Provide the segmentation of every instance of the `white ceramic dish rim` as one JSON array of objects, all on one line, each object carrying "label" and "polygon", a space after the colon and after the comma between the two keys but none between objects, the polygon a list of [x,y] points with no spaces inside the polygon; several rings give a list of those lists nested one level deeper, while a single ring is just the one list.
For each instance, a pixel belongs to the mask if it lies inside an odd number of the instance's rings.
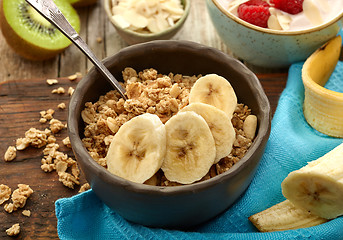
[{"label": "white ceramic dish rim", "polygon": [[189,14],[190,8],[190,1],[192,0],[183,0],[184,2],[184,13],[182,17],[175,23],[175,25],[163,31],[156,33],[141,33],[137,32],[127,29],[125,29],[121,27],[116,23],[113,21],[111,17],[113,16],[110,10],[111,9],[110,5],[110,1],[112,0],[104,0],[105,8],[105,10],[109,19],[114,26],[119,29],[134,36],[141,37],[158,37],[162,35],[166,34],[172,31],[176,28],[177,28],[185,21]]},{"label": "white ceramic dish rim", "polygon": [[304,30],[286,31],[288,30],[276,30],[265,28],[259,27],[249,23],[241,19],[225,10],[225,8],[217,1],[219,0],[210,0],[208,1],[212,1],[215,6],[225,15],[234,21],[244,26],[253,30],[268,34],[277,35],[299,35],[319,31],[337,22],[342,19],[343,19],[343,11],[334,18],[327,22],[321,25],[311,28]]}]

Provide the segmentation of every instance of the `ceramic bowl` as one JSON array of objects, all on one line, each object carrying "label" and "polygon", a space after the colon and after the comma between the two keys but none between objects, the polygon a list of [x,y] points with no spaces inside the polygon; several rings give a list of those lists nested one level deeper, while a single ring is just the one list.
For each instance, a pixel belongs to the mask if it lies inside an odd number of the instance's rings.
[{"label": "ceramic bowl", "polygon": [[184,8],[184,14],[175,24],[175,25],[161,32],[157,33],[140,33],[127,29],[120,27],[114,20],[113,22],[112,16],[113,16],[111,11],[112,7],[112,0],[104,0],[104,6],[107,16],[119,35],[121,36],[126,43],[130,45],[140,43],[142,43],[154,40],[166,40],[171,38],[181,29],[185,22],[189,14],[190,8],[190,0],[180,0]]},{"label": "ceramic bowl", "polygon": [[269,68],[286,67],[295,62],[302,61],[308,57],[319,47],[337,34],[342,27],[343,10],[338,16],[323,25],[305,30],[293,31],[288,31],[274,30],[258,27],[244,21],[225,10],[218,0],[206,0],[207,8],[212,22],[218,34],[223,41],[233,53],[237,57],[253,65],[265,67]]},{"label": "ceramic bowl", "polygon": [[113,175],[94,161],[89,154],[81,141],[85,126],[81,117],[81,112],[84,108],[86,102],[94,102],[112,88],[96,69],[92,68],[80,82],[73,93],[69,107],[68,127],[70,139],[75,156],[87,180],[98,197],[106,204],[126,219],[130,221],[148,226],[175,228],[185,228],[202,223],[216,216],[233,204],[249,185],[254,175],[264,150],[270,131],[270,104],[258,79],[250,70],[241,63],[216,49],[204,46],[194,42],[166,40],[159,40],[146,43],[133,45],[123,49],[116,54],[104,60],[104,64],[118,80],[122,80],[121,72],[129,66],[139,71],[149,68],[154,68],[159,72],[164,74],[173,73],[180,73],[184,75],[204,74],[215,73],[224,77],[229,80],[235,91],[239,102],[249,106],[258,119],[257,135],[251,146],[244,157],[229,170],[208,180],[188,185],[168,187],[152,186],[132,182]]}]

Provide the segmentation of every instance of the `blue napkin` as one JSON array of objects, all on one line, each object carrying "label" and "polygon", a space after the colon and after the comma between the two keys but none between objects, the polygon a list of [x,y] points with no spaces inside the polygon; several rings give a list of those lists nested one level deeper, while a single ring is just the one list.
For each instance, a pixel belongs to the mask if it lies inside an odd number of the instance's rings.
[{"label": "blue napkin", "polygon": [[[290,67],[287,85],[280,97],[277,109],[273,118],[271,133],[266,149],[255,177],[247,190],[234,205],[216,218],[189,231],[168,230],[146,227],[128,222],[105,205],[91,190],[69,198],[56,200],[56,214],[58,221],[58,234],[61,239],[246,239],[327,239],[334,240],[343,239],[343,217],[338,218],[321,225],[304,229],[266,233],[259,233],[253,225],[249,222],[248,217],[284,200],[281,190],[281,183],[288,173],[305,165],[310,161],[317,159],[343,142],[343,140],[326,136],[311,128],[304,119],[302,108],[304,97],[304,89],[301,79],[301,70],[303,63],[296,63]],[[343,63],[339,62],[337,68],[327,84],[328,88],[343,92],[343,77],[339,76],[343,73]]]}]

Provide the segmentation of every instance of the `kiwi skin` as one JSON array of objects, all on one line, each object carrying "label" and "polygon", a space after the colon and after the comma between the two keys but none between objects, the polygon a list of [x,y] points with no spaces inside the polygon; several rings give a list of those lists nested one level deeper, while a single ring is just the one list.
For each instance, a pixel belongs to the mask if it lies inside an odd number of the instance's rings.
[{"label": "kiwi skin", "polygon": [[62,52],[68,47],[54,50],[48,49],[33,45],[26,41],[13,30],[6,20],[3,8],[3,2],[4,1],[0,0],[0,28],[5,39],[8,45],[12,48],[14,52],[26,59],[36,61],[41,61],[50,59]]},{"label": "kiwi skin", "polygon": [[69,2],[73,5],[71,6],[78,7],[86,7],[94,4],[98,1],[96,0],[69,0]]}]

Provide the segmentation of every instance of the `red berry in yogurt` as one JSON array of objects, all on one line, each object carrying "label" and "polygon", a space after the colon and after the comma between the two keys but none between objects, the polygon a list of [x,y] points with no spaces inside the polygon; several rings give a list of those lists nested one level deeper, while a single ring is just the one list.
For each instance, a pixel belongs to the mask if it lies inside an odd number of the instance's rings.
[{"label": "red berry in yogurt", "polygon": [[271,3],[274,4],[274,7],[290,14],[297,14],[303,11],[303,4],[304,0],[270,0]]},{"label": "red berry in yogurt", "polygon": [[238,17],[242,19],[243,20],[255,25],[266,28],[268,25],[267,23],[270,16],[269,8],[270,6],[268,3],[262,0],[250,0],[250,1],[240,4],[237,11],[238,11]]}]

